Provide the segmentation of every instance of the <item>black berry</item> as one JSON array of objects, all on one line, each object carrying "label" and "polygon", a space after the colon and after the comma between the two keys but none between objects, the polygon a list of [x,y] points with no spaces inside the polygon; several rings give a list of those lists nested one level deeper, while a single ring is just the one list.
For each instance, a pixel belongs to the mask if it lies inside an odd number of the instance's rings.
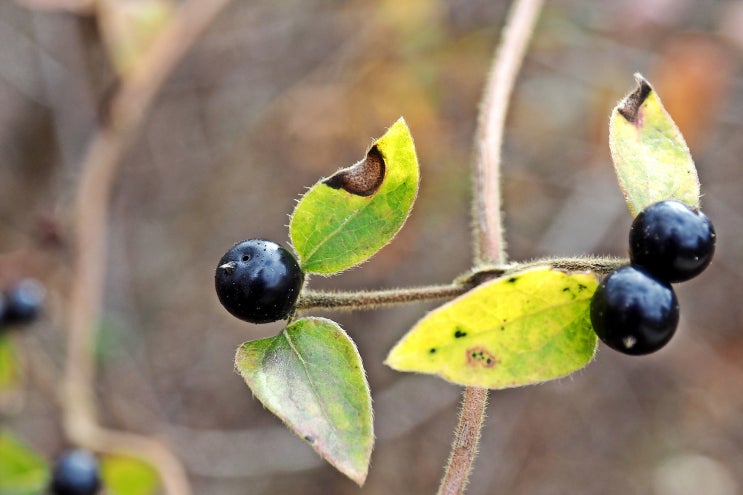
[{"label": "black berry", "polygon": [[612,272],[602,281],[592,298],[590,312],[592,324],[597,335],[608,346],[625,354],[640,355],[654,352],[666,345],[675,332],[679,317],[679,305],[672,287],[667,283],[656,279],[646,272],[634,266],[624,266]]},{"label": "black berry", "polygon": [[712,223],[701,211],[691,209],[683,203],[673,200],[657,202],[646,208],[635,218],[630,231],[630,258],[632,264],[640,266],[658,278],[670,282],[679,282],[691,279],[703,271],[709,264],[714,253],[716,236]]},{"label": "black berry", "polygon": [[6,303],[4,320],[9,323],[28,323],[34,320],[41,312],[46,292],[42,284],[35,279],[27,278],[19,281],[12,285],[5,293],[5,303]]},{"label": "black berry", "polygon": [[215,280],[216,291],[222,305],[233,315],[243,320],[254,323],[265,323],[285,318],[289,315],[300,292],[304,279],[304,275],[295,258],[290,252],[274,242],[261,239],[249,239],[236,244],[222,257],[216,269]]},{"label": "black berry", "polygon": [[55,495],[92,495],[97,494],[101,486],[101,482],[99,474],[99,465],[95,456],[90,452],[83,450],[71,450],[63,454],[58,460],[54,467],[51,485],[51,492]]}]

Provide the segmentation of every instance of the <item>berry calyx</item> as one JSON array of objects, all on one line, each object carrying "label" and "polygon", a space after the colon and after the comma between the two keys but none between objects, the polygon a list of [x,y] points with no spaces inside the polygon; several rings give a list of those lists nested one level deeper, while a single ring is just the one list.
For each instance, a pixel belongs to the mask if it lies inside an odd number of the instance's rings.
[{"label": "berry calyx", "polygon": [[655,276],[668,282],[679,282],[691,279],[703,271],[709,264],[714,253],[716,236],[712,223],[701,211],[689,208],[686,204],[673,200],[668,200],[656,203],[647,207],[634,219],[629,235],[631,264],[641,267]]},{"label": "berry calyx", "polygon": [[290,252],[275,242],[262,239],[250,239],[235,244],[219,261],[215,276],[215,286],[218,297],[223,306],[233,315],[240,319],[253,323],[267,323],[288,317],[299,295],[304,279],[304,275],[297,261]]},{"label": "berry calyx", "polygon": [[646,272],[636,266],[624,266],[607,275],[597,289],[592,298],[590,311],[591,321],[598,337],[610,347],[620,352],[631,355],[641,355],[655,352],[668,343],[675,332],[679,318],[679,305],[674,291],[668,283],[656,279]]},{"label": "berry calyx", "polygon": [[44,287],[39,281],[29,278],[24,278],[13,285],[5,292],[5,310],[4,321],[8,323],[29,323],[38,317],[41,312],[46,294]]},{"label": "berry calyx", "polygon": [[84,450],[72,450],[66,452],[59,458],[54,467],[51,484],[51,493],[55,495],[92,495],[97,494],[101,486],[101,482],[99,472],[99,465],[96,458],[91,452]]}]

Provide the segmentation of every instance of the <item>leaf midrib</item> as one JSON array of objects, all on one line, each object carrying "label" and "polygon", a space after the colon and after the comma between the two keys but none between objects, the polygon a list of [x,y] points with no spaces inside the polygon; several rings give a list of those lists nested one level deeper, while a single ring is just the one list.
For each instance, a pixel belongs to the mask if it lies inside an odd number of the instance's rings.
[{"label": "leaf midrib", "polygon": [[320,394],[316,387],[308,369],[308,365],[298,350],[285,328],[282,333],[290,348],[300,362],[308,382],[311,391],[322,412],[323,417],[337,438],[342,438],[341,433],[333,422],[329,413],[326,409]]}]

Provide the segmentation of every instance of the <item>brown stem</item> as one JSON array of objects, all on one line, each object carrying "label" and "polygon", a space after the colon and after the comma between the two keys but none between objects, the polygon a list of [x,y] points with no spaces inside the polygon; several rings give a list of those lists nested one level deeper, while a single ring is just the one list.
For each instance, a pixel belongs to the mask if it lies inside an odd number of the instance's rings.
[{"label": "brown stem", "polygon": [[505,262],[504,232],[502,226],[500,180],[501,153],[505,121],[511,93],[532,32],[542,6],[542,0],[515,0],[510,10],[486,85],[481,105],[476,146],[475,195],[473,203],[473,217],[475,224],[475,257],[478,262]]},{"label": "brown stem", "polygon": [[446,471],[439,488],[438,495],[458,495],[464,493],[474,461],[477,453],[488,400],[488,389],[475,387],[466,387],[463,393],[459,418]]},{"label": "brown stem", "polygon": [[[532,32],[541,9],[542,0],[515,0],[510,10],[488,80],[483,98],[478,128],[474,207],[473,216],[475,224],[475,251],[476,263],[489,262],[501,264],[506,263],[506,257],[501,212],[500,175],[501,152],[505,118],[511,93]],[[467,387],[464,392],[460,413],[450,456],[438,491],[438,495],[460,495],[464,493],[477,451],[487,403],[488,389]]]},{"label": "brown stem", "polygon": [[94,136],[84,157],[81,180],[75,199],[74,211],[75,233],[74,241],[75,257],[69,309],[67,353],[65,366],[63,407],[65,432],[72,443],[95,450],[127,452],[149,461],[159,470],[166,492],[172,495],[187,495],[191,492],[185,472],[176,457],[158,441],[132,434],[108,431],[99,426],[94,392],[96,371],[92,351],[100,317],[105,274],[108,206],[112,188],[125,152],[135,137],[155,97],[171,73],[220,12],[229,4],[230,0],[191,0],[181,7],[150,49],[122,82],[120,89],[111,101],[108,118]]},{"label": "brown stem", "polygon": [[511,263],[503,265],[481,265],[455,279],[452,284],[365,291],[354,291],[348,292],[334,291],[330,292],[314,290],[303,291],[295,307],[298,312],[316,309],[337,310],[371,310],[379,307],[408,304],[418,302],[450,299],[461,295],[478,285],[493,278],[515,274],[535,267],[548,265],[568,272],[591,271],[601,275],[605,275],[619,267],[630,263],[627,259],[604,257],[550,257],[519,263]]},{"label": "brown stem", "polygon": [[415,302],[451,299],[464,293],[472,287],[470,284],[457,283],[443,285],[372,291],[342,292],[304,291],[295,308],[299,311],[314,309],[343,310],[367,310],[385,306],[407,304]]},{"label": "brown stem", "polygon": [[536,259],[525,262],[509,263],[504,265],[500,264],[483,264],[456,278],[454,282],[474,286],[496,277],[514,274],[536,267],[548,265],[555,269],[562,270],[569,273],[590,271],[602,276],[624,265],[629,264],[629,260],[624,258],[591,256],[582,257],[549,257]]}]

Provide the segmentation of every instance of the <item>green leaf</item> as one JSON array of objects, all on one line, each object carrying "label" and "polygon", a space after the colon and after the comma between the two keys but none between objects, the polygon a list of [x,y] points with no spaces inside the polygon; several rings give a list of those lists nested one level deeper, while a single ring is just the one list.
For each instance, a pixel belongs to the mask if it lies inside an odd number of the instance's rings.
[{"label": "green leaf", "polygon": [[365,481],[374,440],[370,394],[360,356],[353,342],[335,322],[321,318],[303,318],[291,324],[275,337],[245,343],[238,349],[235,360],[236,368],[262,404],[285,422],[289,428],[306,441],[325,459],[340,471],[360,485]]},{"label": "green leaf", "polygon": [[597,279],[590,273],[569,274],[547,267],[538,267],[515,275],[502,277],[483,284],[428,314],[392,349],[385,363],[396,370],[436,374],[454,383],[496,389],[520,386],[565,376],[585,366],[594,356],[597,341],[589,317],[590,300],[597,286]]},{"label": "green leaf", "polygon": [[49,477],[49,467],[43,458],[7,432],[0,430],[0,495],[39,495],[44,493]]},{"label": "green leaf", "polygon": [[18,384],[20,376],[17,357],[11,341],[6,335],[0,334],[0,395],[8,391],[14,390]]},{"label": "green leaf", "polygon": [[646,207],[659,201],[675,199],[695,208],[699,207],[700,188],[695,166],[683,136],[663,106],[659,97],[647,81],[639,74],[634,74],[638,84],[637,89],[622,100],[613,110],[610,120],[610,148],[619,184],[631,213],[634,217]]},{"label": "green leaf", "polygon": [[152,495],[158,492],[160,481],[157,471],[149,464],[138,459],[126,456],[107,455],[101,459],[101,476],[108,495]]},{"label": "green leaf", "polygon": [[368,259],[391,240],[403,225],[409,214],[417,194],[419,179],[419,169],[412,136],[404,120],[400,118],[382,137],[375,141],[367,153],[366,158],[348,168],[340,170],[330,177],[322,179],[307,192],[296,207],[290,222],[290,233],[293,245],[299,255],[301,266],[305,272],[327,275],[334,274],[359,264]]}]

